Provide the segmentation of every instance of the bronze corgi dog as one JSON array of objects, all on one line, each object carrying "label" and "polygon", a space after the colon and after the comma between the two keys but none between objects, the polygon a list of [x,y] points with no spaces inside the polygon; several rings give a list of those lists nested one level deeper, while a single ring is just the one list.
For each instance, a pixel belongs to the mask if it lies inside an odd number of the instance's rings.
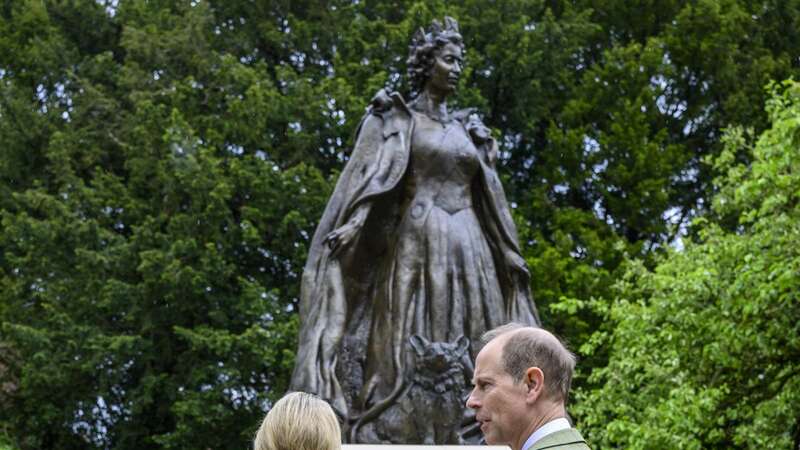
[{"label": "bronze corgi dog", "polygon": [[453,342],[431,342],[420,336],[414,335],[409,338],[409,343],[415,354],[414,372],[394,395],[368,409],[351,428],[351,442],[370,443],[388,443],[401,437],[407,442],[430,445],[461,444],[460,432],[464,415],[464,398],[471,373],[471,366],[466,358],[470,340],[462,335]]}]

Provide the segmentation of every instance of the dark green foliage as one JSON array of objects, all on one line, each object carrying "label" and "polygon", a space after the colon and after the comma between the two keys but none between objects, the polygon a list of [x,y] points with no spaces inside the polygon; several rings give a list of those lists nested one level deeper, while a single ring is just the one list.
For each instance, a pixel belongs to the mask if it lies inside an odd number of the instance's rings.
[{"label": "dark green foliage", "polygon": [[[17,64],[4,67],[2,139],[6,150],[2,159],[2,294],[3,338],[8,376],[16,385],[3,407],[3,422],[21,448],[84,448],[88,445],[119,448],[187,448],[201,443],[209,448],[242,448],[268,404],[286,390],[296,336],[296,319],[292,306],[297,295],[298,262],[304,260],[303,236],[310,234],[327,195],[329,182],[314,167],[298,163],[284,169],[271,160],[267,125],[273,118],[286,116],[292,101],[277,90],[262,61],[250,68],[214,47],[211,9],[123,2],[112,19],[99,4],[13,4],[5,22],[15,29],[28,20],[49,31],[53,42],[12,36],[2,42],[19,46]],[[68,31],[87,26],[91,16],[111,31],[92,42]],[[22,57],[27,54],[39,55],[30,63]],[[281,138],[290,146],[302,140]]]},{"label": "dark green foliage", "polygon": [[[625,255],[640,257],[649,267],[691,218],[708,209],[715,169],[701,161],[720,152],[723,127],[742,124],[759,132],[766,128],[763,84],[799,74],[800,1],[642,1],[590,0],[432,1],[118,1],[0,1],[0,376],[0,422],[9,441],[19,448],[244,448],[267,406],[287,387],[296,343],[296,302],[306,247],[352,141],[353,132],[372,95],[384,85],[406,93],[405,58],[412,31],[447,13],[457,18],[466,39],[468,64],[456,104],[478,107],[502,143],[501,171],[517,220],[537,302],[546,324],[577,347],[604,323],[601,298],[612,298],[611,285],[623,274]],[[606,361],[599,350],[582,363],[583,376]],[[737,227],[732,212],[712,211],[727,226]],[[730,158],[749,163],[750,151],[741,147]]]}]

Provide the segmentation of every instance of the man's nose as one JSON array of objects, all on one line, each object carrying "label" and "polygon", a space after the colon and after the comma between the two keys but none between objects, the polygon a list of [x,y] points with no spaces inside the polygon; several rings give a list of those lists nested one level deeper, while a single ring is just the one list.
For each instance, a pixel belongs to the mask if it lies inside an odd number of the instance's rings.
[{"label": "man's nose", "polygon": [[475,395],[475,393],[474,388],[470,393],[469,397],[467,398],[466,405],[468,408],[475,409],[479,408],[480,404]]}]

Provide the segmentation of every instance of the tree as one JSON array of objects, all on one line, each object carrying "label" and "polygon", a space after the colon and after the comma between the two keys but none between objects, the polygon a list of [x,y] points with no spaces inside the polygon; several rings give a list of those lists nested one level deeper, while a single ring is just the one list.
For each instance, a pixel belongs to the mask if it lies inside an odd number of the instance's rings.
[{"label": "tree", "polygon": [[[296,317],[292,309],[298,266],[305,250],[295,242],[314,230],[308,218],[317,216],[327,194],[327,182],[314,167],[299,163],[282,170],[252,143],[264,144],[264,122],[280,115],[291,99],[281,98],[262,61],[251,68],[211,47],[214,25],[209,7],[130,2],[110,11],[93,2],[41,4],[5,4],[4,46],[14,56],[4,68],[1,136],[4,148],[1,167],[3,211],[0,220],[0,308],[7,380],[14,381],[14,391],[4,403],[1,415],[6,431],[20,448],[184,448],[189,447],[242,448],[269,404],[286,390],[295,343]],[[89,36],[70,31],[89,28]]]},{"label": "tree", "polygon": [[611,347],[608,366],[597,370],[591,377],[601,387],[579,394],[576,412],[594,445],[604,448],[797,448],[800,443],[800,282],[800,252],[796,244],[800,229],[800,84],[792,81],[770,87],[773,96],[766,105],[771,126],[754,142],[751,165],[738,163],[735,157],[752,144],[745,129],[736,126],[724,134],[725,149],[712,163],[723,175],[714,181],[718,192],[713,198],[713,208],[720,216],[737,215],[738,229],[730,231],[707,219],[697,220],[698,237],[681,250],[670,250],[650,272],[640,263],[633,263],[616,287],[617,297],[607,312],[608,334],[597,334],[594,339]]},{"label": "tree", "polygon": [[[480,108],[502,144],[500,167],[532,275],[532,289],[546,325],[578,347],[603,323],[603,316],[564,298],[609,298],[626,254],[642,257],[648,267],[689,220],[707,208],[713,170],[699,161],[721,151],[720,130],[728,124],[745,124],[760,133],[768,123],[761,109],[764,82],[798,75],[800,2],[714,0],[642,2],[606,0],[415,1],[207,0],[4,1],[0,1],[0,349],[3,383],[0,423],[17,447],[98,448],[243,447],[259,418],[287,385],[295,347],[297,290],[308,243],[370,98],[383,86],[408,94],[404,73],[408,41],[415,30],[446,14],[457,17],[466,40],[468,64],[455,106]],[[584,361],[585,374],[604,363],[603,352]],[[744,163],[751,158],[745,149],[735,156]]]}]

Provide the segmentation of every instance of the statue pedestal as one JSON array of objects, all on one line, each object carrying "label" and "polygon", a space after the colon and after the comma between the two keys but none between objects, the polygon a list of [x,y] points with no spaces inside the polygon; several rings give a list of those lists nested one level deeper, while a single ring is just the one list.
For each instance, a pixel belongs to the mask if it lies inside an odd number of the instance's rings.
[{"label": "statue pedestal", "polygon": [[471,446],[443,445],[384,445],[362,444],[344,444],[342,447],[343,450],[512,450],[507,446]]}]

